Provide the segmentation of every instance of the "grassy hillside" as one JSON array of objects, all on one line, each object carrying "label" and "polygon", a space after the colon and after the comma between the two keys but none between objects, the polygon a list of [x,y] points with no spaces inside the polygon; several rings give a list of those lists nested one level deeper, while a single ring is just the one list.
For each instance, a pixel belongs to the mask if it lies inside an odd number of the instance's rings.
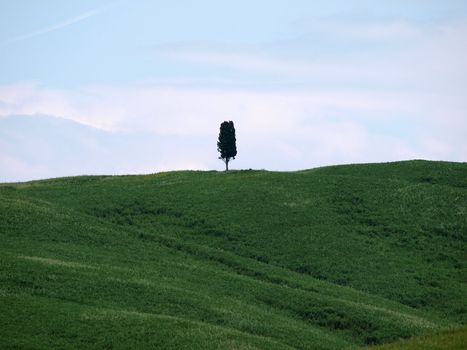
[{"label": "grassy hillside", "polygon": [[366,350],[440,350],[465,350],[467,347],[467,328],[461,328],[452,330],[440,332],[436,334],[416,337],[406,340],[396,342],[385,345],[375,346]]},{"label": "grassy hillside", "polygon": [[389,342],[467,323],[467,251],[467,163],[411,161],[395,163],[339,166],[284,173],[258,171],[210,172],[175,172],[141,176],[82,176],[0,186],[0,348],[57,348],[122,349],[126,348],[273,349],[342,349]]}]

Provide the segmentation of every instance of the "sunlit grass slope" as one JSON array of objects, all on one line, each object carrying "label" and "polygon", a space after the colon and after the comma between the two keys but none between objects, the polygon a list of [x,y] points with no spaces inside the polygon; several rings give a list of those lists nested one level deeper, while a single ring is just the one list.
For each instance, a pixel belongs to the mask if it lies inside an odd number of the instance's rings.
[{"label": "sunlit grass slope", "polygon": [[415,337],[408,340],[399,341],[385,345],[375,346],[366,349],[369,350],[463,350],[467,349],[467,327],[459,329],[444,331],[437,334]]},{"label": "sunlit grass slope", "polygon": [[141,176],[82,176],[0,186],[0,348],[23,349],[53,349],[76,348],[103,349],[151,348],[178,349],[342,349],[384,343],[466,324],[467,267],[467,163],[411,161],[395,163],[328,167],[298,172],[280,173],[260,171],[204,172],[175,172]]}]

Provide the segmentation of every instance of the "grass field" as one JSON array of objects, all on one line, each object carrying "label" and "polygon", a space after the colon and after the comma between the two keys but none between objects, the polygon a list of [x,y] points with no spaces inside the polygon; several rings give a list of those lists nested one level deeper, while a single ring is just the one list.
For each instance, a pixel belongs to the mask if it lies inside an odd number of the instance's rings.
[{"label": "grass field", "polygon": [[[126,349],[131,348],[194,349],[345,349],[385,343],[460,327],[467,324],[467,163],[409,161],[393,163],[335,166],[296,172],[232,171],[227,173],[183,171],[136,176],[84,176],[0,185],[0,349]],[[452,333],[452,339],[465,339],[465,332]]]},{"label": "grass field", "polygon": [[416,337],[406,340],[396,342],[385,345],[376,346],[366,349],[369,350],[463,350],[467,349],[467,328],[463,328],[451,330],[441,332],[431,335]]}]

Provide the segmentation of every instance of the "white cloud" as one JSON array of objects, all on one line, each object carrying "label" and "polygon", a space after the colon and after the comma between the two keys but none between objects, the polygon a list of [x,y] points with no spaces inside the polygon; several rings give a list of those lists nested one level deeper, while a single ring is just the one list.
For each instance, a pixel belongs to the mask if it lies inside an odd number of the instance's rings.
[{"label": "white cloud", "polygon": [[392,95],[361,91],[322,91],[311,89],[304,90],[274,91],[180,87],[156,85],[109,87],[93,87],[74,90],[60,90],[46,88],[32,82],[0,87],[0,116],[19,114],[40,114],[57,116],[72,120],[101,129],[119,131],[149,131],[171,135],[212,135],[213,126],[224,119],[233,119],[243,124],[246,130],[255,130],[259,133],[283,133],[295,128],[301,124],[313,123],[324,119],[335,114],[342,118],[358,115],[360,119],[368,115],[371,119],[393,117],[398,113],[406,114],[410,109],[405,103],[413,97],[402,94]]},{"label": "white cloud", "polygon": [[[435,92],[452,92],[461,88],[467,91],[467,40],[467,22],[456,22],[440,24],[436,26],[426,26],[400,21],[349,23],[327,21],[312,24],[313,32],[297,41],[301,51],[300,55],[294,55],[293,39],[290,44],[286,41],[279,44],[280,52],[272,55],[265,50],[218,50],[176,46],[172,47],[161,47],[156,50],[157,55],[177,61],[210,67],[214,66],[234,70],[240,73],[276,77],[279,83],[299,82],[308,86],[366,86],[373,89],[416,89]],[[334,53],[330,57],[317,54],[314,49],[309,52],[303,51],[304,42],[313,47],[313,40],[328,41],[328,46],[344,47],[351,46],[352,50]]]},{"label": "white cloud", "polygon": [[[29,83],[0,87],[0,117],[15,114],[43,114],[63,117],[120,135],[151,135],[155,139],[164,140],[156,146],[150,144],[149,149],[157,148],[159,152],[150,153],[133,161],[133,154],[146,152],[146,148],[136,143],[135,139],[122,139],[127,150],[119,150],[118,159],[125,167],[104,166],[95,158],[95,172],[128,173],[153,170],[222,168],[215,147],[219,124],[224,120],[234,120],[237,128],[239,155],[233,166],[246,168],[291,169],[309,168],[318,165],[338,163],[382,161],[416,158],[464,160],[465,141],[459,136],[467,130],[466,121],[457,113],[450,113],[452,106],[441,108],[437,99],[430,100],[424,94],[414,93],[298,90],[268,91],[202,88],[154,85],[140,85],[113,87],[102,86],[71,90],[56,90]],[[435,130],[441,119],[444,129],[442,133]],[[105,152],[112,152],[108,146]]]},{"label": "white cloud", "polygon": [[110,130],[117,123],[124,112],[112,107],[111,101],[98,101],[102,96],[98,96],[86,89],[76,91],[45,88],[34,82],[21,82],[12,85],[0,86],[0,116],[15,115],[29,115],[38,114],[54,116],[72,120],[101,129]]}]

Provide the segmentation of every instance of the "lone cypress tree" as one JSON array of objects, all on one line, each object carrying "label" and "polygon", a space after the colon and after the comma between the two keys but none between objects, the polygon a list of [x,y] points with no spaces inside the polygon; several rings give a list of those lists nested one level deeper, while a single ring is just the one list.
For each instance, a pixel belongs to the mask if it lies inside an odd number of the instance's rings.
[{"label": "lone cypress tree", "polygon": [[226,171],[228,171],[228,164],[230,159],[234,159],[237,154],[236,144],[236,140],[234,124],[232,121],[224,121],[220,126],[220,131],[218,140],[217,144],[217,148],[221,155],[220,155],[219,159],[222,159],[225,163],[226,167]]}]

